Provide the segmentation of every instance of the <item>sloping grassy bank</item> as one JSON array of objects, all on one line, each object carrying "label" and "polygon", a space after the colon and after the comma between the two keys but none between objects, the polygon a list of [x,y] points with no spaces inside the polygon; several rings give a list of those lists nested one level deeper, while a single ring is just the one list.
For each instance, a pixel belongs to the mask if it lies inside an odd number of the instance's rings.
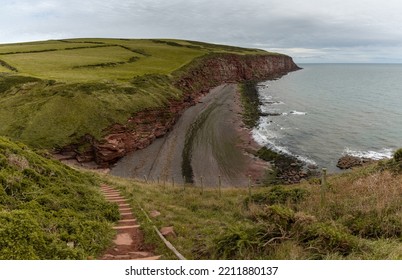
[{"label": "sloping grassy bank", "polygon": [[112,223],[119,219],[119,213],[116,205],[106,202],[98,190],[99,182],[96,176],[74,170],[56,161],[48,159],[34,152],[24,145],[12,142],[0,136],[0,259],[81,259],[94,258],[108,246],[114,234]]},{"label": "sloping grassy bank", "polygon": [[[328,177],[327,191],[322,195],[319,180],[314,179],[290,186],[279,185],[252,189],[250,197],[248,189],[225,189],[209,188],[202,191],[198,188],[166,185],[145,184],[118,178],[108,177],[104,179],[117,186],[125,193],[139,213],[141,207],[148,213],[154,210],[160,211],[161,215],[152,219],[156,226],[173,226],[178,237],[169,239],[185,257],[191,259],[402,259],[402,177],[401,170],[402,162],[396,155],[394,160],[379,163],[343,174]],[[148,233],[149,242],[160,244],[159,250],[167,258],[174,258],[157,239],[150,227]],[[144,229],[151,224],[144,218]]]},{"label": "sloping grassy bank", "polygon": [[190,41],[172,40],[69,39],[4,45],[0,45],[0,134],[36,147],[47,148],[56,148],[77,142],[86,135],[99,139],[106,134],[105,129],[116,123],[126,125],[128,118],[139,111],[166,106],[168,100],[179,100],[184,93],[173,84],[197,58],[206,57],[214,53],[244,55],[266,55],[270,53],[264,51]]},{"label": "sloping grassy bank", "polygon": [[[146,242],[152,245],[166,259],[176,259],[158,238],[152,227],[173,226],[177,237],[168,237],[172,243],[186,258],[193,259],[402,259],[402,150],[395,153],[394,159],[378,163],[346,173],[329,176],[326,192],[322,192],[319,180],[313,179],[290,186],[279,185],[254,188],[249,192],[247,188],[201,188],[192,186],[172,185],[167,182],[160,185],[151,182],[143,183],[136,181],[74,170],[35,152],[24,145],[12,142],[5,138],[0,138],[0,259],[80,259],[95,258],[110,244],[113,234],[111,223],[119,218],[117,206],[106,202],[99,192],[98,185],[104,183],[118,187],[129,200],[145,234]],[[155,209],[162,214],[149,221],[144,213],[151,214]]]}]

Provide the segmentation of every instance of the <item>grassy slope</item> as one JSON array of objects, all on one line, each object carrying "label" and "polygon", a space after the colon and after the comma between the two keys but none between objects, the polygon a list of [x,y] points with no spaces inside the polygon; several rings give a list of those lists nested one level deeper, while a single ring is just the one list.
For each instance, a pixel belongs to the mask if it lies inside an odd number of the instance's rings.
[{"label": "grassy slope", "polygon": [[[314,179],[289,187],[278,186],[252,189],[251,203],[247,189],[223,189],[221,198],[217,189],[205,189],[202,195],[199,188],[167,185],[145,184],[124,179],[108,177],[104,179],[120,188],[130,199],[148,234],[150,242],[160,244],[149,226],[152,225],[143,217],[140,206],[148,212],[155,210],[161,211],[161,215],[152,221],[159,227],[173,225],[178,237],[170,240],[185,257],[192,259],[402,259],[402,177],[401,173],[402,162],[399,161],[399,172],[392,171],[387,165],[381,164],[359,169],[345,174],[330,176],[324,204],[321,200],[320,185],[319,180]],[[176,258],[161,245],[159,248],[166,258]]]},{"label": "grassy slope", "polygon": [[[169,239],[184,256],[190,259],[402,259],[402,150],[398,151],[400,159],[363,168],[347,173],[330,177],[324,203],[322,203],[319,180],[313,179],[291,187],[282,186],[253,188],[251,198],[246,188],[224,188],[221,197],[217,188],[203,189],[185,186],[146,184],[137,181],[77,171],[36,153],[23,144],[14,143],[0,136],[0,259],[81,259],[97,257],[112,239],[111,223],[118,218],[117,206],[106,203],[97,188],[101,182],[117,186],[128,198],[140,223],[148,242],[156,246],[158,251],[167,259],[175,258],[158,238],[151,227],[173,226],[178,237]],[[148,212],[157,210],[162,213],[150,223],[141,210]]]},{"label": "grassy slope", "polygon": [[109,244],[113,236],[111,223],[119,219],[117,206],[106,202],[98,189],[99,183],[96,177],[92,175],[76,171],[56,161],[50,160],[32,151],[26,145],[14,143],[0,136],[0,259],[84,259],[98,256]]},{"label": "grassy slope", "polygon": [[[25,43],[21,44],[0,45],[0,83],[0,135],[4,135],[20,140],[33,146],[49,148],[68,144],[75,141],[87,133],[100,138],[104,129],[114,123],[122,123],[135,112],[148,108],[162,106],[168,98],[180,98],[181,92],[172,86],[172,82],[182,69],[197,58],[214,53],[261,54],[267,54],[263,51],[177,40],[130,40],[108,39],[73,39],[67,40]],[[26,79],[32,77],[38,80]]]}]

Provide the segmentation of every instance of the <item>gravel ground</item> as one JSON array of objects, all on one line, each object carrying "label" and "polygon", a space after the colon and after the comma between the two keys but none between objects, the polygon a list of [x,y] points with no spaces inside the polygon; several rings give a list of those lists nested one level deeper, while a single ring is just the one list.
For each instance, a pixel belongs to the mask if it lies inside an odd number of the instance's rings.
[{"label": "gravel ground", "polygon": [[[201,186],[201,176],[204,186],[218,186],[218,176],[221,176],[222,186],[247,186],[249,174],[253,181],[262,176],[263,172],[267,165],[244,151],[259,148],[250,137],[249,131],[243,127],[241,119],[241,108],[236,84],[225,84],[213,89],[196,104],[185,111],[173,128],[165,137],[158,139],[145,149],[136,151],[123,158],[111,169],[111,174],[126,177],[131,177],[155,181],[172,183],[172,179],[177,184],[183,184],[182,167],[182,154],[186,137],[190,128],[195,129],[192,144],[192,155],[191,166],[193,171],[195,184]],[[202,115],[203,119],[197,126],[193,126]]]}]

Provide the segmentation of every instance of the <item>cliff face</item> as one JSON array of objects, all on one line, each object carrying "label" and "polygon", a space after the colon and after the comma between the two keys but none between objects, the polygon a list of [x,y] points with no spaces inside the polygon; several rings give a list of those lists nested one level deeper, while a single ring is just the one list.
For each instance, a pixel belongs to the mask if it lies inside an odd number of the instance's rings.
[{"label": "cliff face", "polygon": [[74,156],[80,161],[88,161],[95,160],[100,166],[107,166],[116,161],[128,153],[138,149],[142,149],[151,144],[153,140],[166,134],[175,123],[184,110],[197,102],[200,96],[204,94],[214,87],[224,83],[233,83],[248,80],[263,80],[281,76],[289,72],[301,69],[293,62],[292,58],[284,55],[249,55],[218,54],[201,58],[192,66],[187,69],[175,82],[175,86],[183,92],[183,96],[181,100],[170,100],[166,107],[143,111],[128,119],[126,124],[116,124],[106,130],[106,136],[99,141],[89,136],[84,138],[84,142],[90,143],[90,148],[85,152]]},{"label": "cliff face", "polygon": [[262,80],[280,76],[292,71],[300,69],[293,61],[292,58],[284,55],[260,55],[256,56],[250,55],[243,56],[227,54],[228,55],[216,55],[202,60],[199,64],[188,71],[176,84],[181,89],[187,93],[189,90],[193,92],[208,90],[223,83],[234,82],[239,82],[247,80]]}]

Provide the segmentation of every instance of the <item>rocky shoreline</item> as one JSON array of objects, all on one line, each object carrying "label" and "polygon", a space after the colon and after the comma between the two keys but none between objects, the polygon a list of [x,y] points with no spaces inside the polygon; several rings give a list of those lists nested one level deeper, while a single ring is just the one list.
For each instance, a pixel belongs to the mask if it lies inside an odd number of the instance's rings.
[{"label": "rocky shoreline", "polygon": [[[276,152],[265,147],[259,147],[254,154],[255,156],[271,164],[271,169],[267,170],[264,180],[265,184],[291,184],[298,183],[302,180],[313,176],[317,176],[319,173],[316,166],[307,166],[295,157],[288,155]],[[257,125],[258,121],[261,116],[265,116],[267,115],[260,111],[260,104],[256,81],[246,81],[242,88],[242,100],[244,112],[243,113],[243,120],[250,130]],[[250,138],[254,141],[251,135]]]}]

